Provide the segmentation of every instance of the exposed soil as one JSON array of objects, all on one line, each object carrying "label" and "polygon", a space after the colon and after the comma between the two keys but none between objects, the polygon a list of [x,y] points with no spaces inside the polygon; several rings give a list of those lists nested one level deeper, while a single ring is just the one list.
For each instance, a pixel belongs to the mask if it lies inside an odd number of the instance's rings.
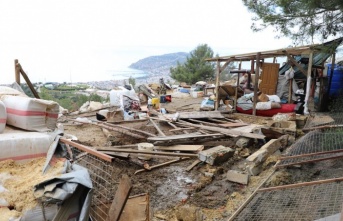
[{"label": "exposed soil", "polygon": [[[122,173],[127,173],[131,179],[133,186],[131,195],[139,194],[149,192],[150,196],[150,204],[152,213],[152,220],[227,220],[234,212],[272,172],[272,167],[278,159],[275,155],[267,160],[260,175],[249,177],[249,185],[244,185],[227,181],[226,176],[227,171],[233,169],[245,171],[245,153],[240,154],[241,149],[237,148],[234,156],[224,163],[220,165],[212,166],[204,163],[200,163],[188,172],[185,170],[195,159],[188,159],[180,162],[146,172],[139,173],[134,176],[134,172],[143,167],[121,160],[116,160],[119,169],[117,174],[113,174],[113,177],[120,177]],[[79,125],[64,119],[63,121],[65,133],[76,136],[80,142],[86,145],[94,147],[100,147],[117,145],[134,144],[142,141],[116,132],[110,132],[113,136],[110,141],[99,126],[87,124]],[[299,168],[295,167],[288,171],[277,171],[265,186],[271,186],[287,184],[296,182],[313,180],[325,177],[325,173],[320,171],[328,167],[337,167],[336,171],[339,176],[342,172],[342,163],[333,165],[326,163],[319,163],[314,166],[308,165]],[[199,110],[202,98],[173,98],[173,102],[161,105],[173,114],[177,111],[188,111]],[[261,124],[266,125],[272,119],[260,117],[256,118],[246,115],[234,114],[233,117],[247,123]],[[124,123],[122,125],[146,131],[151,133],[158,134],[154,127],[147,121],[138,121],[140,122]],[[169,131],[171,127],[164,123],[158,124],[167,135],[176,134]],[[154,158],[148,162],[150,166],[170,160]],[[255,143],[254,146],[248,148],[252,154],[261,144]],[[234,144],[236,139],[232,138],[232,144]],[[306,176],[303,175],[306,170]]]}]

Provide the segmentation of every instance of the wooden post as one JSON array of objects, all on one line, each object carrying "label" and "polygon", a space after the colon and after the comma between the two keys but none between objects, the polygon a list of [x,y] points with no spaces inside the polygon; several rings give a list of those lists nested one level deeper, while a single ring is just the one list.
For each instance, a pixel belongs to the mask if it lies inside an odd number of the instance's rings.
[{"label": "wooden post", "polygon": [[273,63],[276,63],[276,57],[273,57]]},{"label": "wooden post", "polygon": [[27,75],[24,71],[19,63],[17,65],[19,68],[19,70],[21,74],[25,80],[31,91],[35,97],[35,98],[40,99],[40,97],[36,90],[35,91],[34,87],[29,79]]},{"label": "wooden post", "polygon": [[20,85],[20,68],[18,64],[19,64],[18,61],[18,59],[16,59],[14,60],[15,74],[15,80],[18,85]]},{"label": "wooden post", "polygon": [[333,53],[332,58],[331,64],[330,75],[328,84],[328,88],[327,91],[328,89],[327,96],[328,94],[327,99],[328,99],[330,95],[331,85],[334,71],[335,59],[336,53]]},{"label": "wooden post", "polygon": [[288,103],[291,103],[292,99],[292,87],[293,79],[289,79],[289,90],[288,99]]},{"label": "wooden post", "polygon": [[253,109],[253,115],[256,116],[256,106],[258,95],[257,96],[258,88],[258,83],[260,68],[260,57],[261,53],[259,51],[256,56],[256,68],[255,75],[254,92]]},{"label": "wooden post", "polygon": [[219,88],[220,84],[219,86],[220,72],[220,62],[221,61],[217,60],[217,66],[216,81],[215,97],[215,110],[217,110],[219,105],[218,106],[219,102]]},{"label": "wooden post", "polygon": [[309,114],[308,107],[308,102],[310,94],[311,86],[311,76],[313,60],[313,51],[310,52],[308,67],[307,74],[306,95],[305,98],[304,110],[304,114],[306,115]]}]

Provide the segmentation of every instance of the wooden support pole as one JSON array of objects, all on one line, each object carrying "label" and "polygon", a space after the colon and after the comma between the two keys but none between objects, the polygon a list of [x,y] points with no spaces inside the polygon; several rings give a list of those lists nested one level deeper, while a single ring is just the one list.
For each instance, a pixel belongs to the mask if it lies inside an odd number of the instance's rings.
[{"label": "wooden support pole", "polygon": [[256,56],[256,66],[255,77],[254,88],[254,92],[253,109],[253,115],[256,116],[256,105],[258,96],[257,91],[258,93],[258,83],[260,68],[260,58],[261,54],[259,51]]},{"label": "wooden support pole", "polygon": [[309,98],[310,94],[311,86],[311,79],[312,79],[311,75],[312,71],[313,57],[313,51],[310,52],[308,67],[307,77],[306,90],[305,100],[304,109],[304,113],[305,115],[309,114],[308,105]]},{"label": "wooden support pole", "polygon": [[14,61],[15,75],[15,80],[18,85],[20,85],[20,69],[18,61],[18,59],[15,59]]},{"label": "wooden support pole", "polygon": [[288,103],[291,103],[292,101],[292,93],[293,95],[292,91],[292,87],[293,79],[289,79],[289,86],[288,99]]},{"label": "wooden support pole", "polygon": [[35,98],[40,99],[40,97],[36,90],[35,89],[27,75],[22,68],[19,62],[18,65],[20,69],[19,69],[21,74],[25,80],[31,91],[35,97]]},{"label": "wooden support pole", "polygon": [[217,60],[217,64],[216,79],[215,97],[215,102],[214,106],[215,105],[214,109],[217,110],[219,105],[219,95],[220,79],[220,62],[221,61]]},{"label": "wooden support pole", "polygon": [[60,138],[60,141],[66,144],[68,144],[78,149],[93,155],[98,157],[108,162],[112,162],[113,159],[114,158],[106,154],[100,152],[92,148],[78,143],[62,138]]},{"label": "wooden support pole", "polygon": [[333,76],[334,70],[335,61],[336,53],[333,53],[332,58],[331,64],[330,75],[328,84],[327,99],[329,98],[330,94],[332,80]]}]

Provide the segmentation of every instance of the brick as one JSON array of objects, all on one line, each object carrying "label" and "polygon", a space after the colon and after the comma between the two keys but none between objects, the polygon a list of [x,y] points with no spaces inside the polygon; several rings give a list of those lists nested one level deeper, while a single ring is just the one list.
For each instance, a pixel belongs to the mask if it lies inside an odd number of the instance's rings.
[{"label": "brick", "polygon": [[248,174],[243,174],[233,170],[229,170],[227,173],[227,180],[238,183],[246,185],[248,184],[249,176]]}]

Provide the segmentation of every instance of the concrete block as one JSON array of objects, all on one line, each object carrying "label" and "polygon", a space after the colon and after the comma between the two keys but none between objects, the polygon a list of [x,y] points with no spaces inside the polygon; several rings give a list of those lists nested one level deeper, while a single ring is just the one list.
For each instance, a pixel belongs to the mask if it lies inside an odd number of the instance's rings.
[{"label": "concrete block", "polygon": [[253,164],[255,163],[248,165],[246,168],[247,171],[249,175],[254,176],[258,176],[263,170],[263,169],[261,164]]},{"label": "concrete block", "polygon": [[258,163],[258,162],[261,163],[264,161],[271,155],[278,150],[279,150],[282,145],[280,141],[277,139],[271,139],[269,142],[264,145],[257,151],[251,155],[247,158],[248,161]]},{"label": "concrete block", "polygon": [[248,184],[249,176],[248,174],[243,174],[233,170],[229,170],[227,173],[227,180],[238,183],[246,185]]},{"label": "concrete block", "polygon": [[207,163],[211,165],[219,164],[225,162],[231,157],[233,156],[235,151],[231,148],[229,147],[225,147],[221,145],[216,147],[215,147],[199,152],[198,156],[200,160]]}]

